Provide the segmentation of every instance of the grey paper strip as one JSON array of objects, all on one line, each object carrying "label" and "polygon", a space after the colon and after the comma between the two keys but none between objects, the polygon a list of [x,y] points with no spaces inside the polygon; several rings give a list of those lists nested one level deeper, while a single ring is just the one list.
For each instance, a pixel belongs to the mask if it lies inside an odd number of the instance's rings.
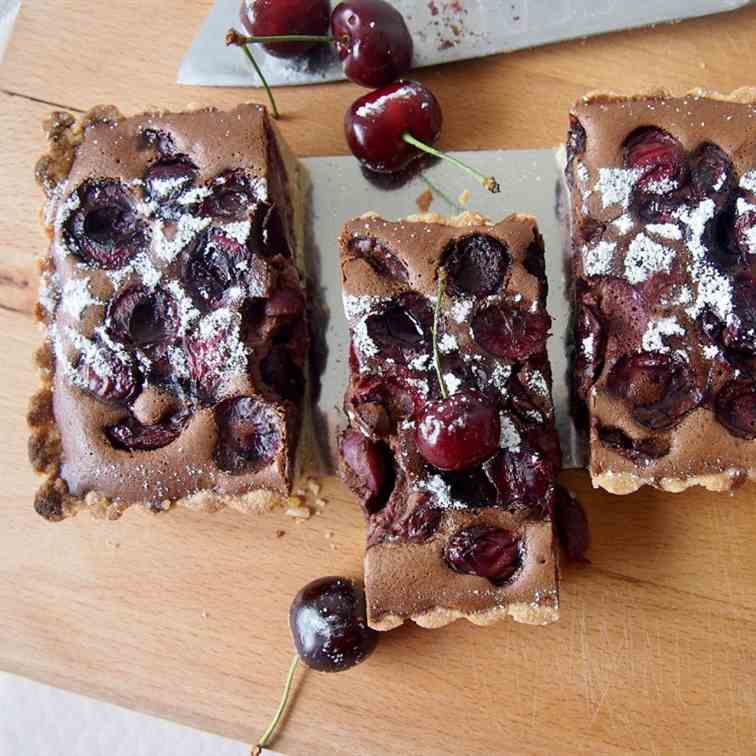
[{"label": "grey paper strip", "polygon": [[[591,35],[731,10],[751,4],[749,0],[590,0],[393,0],[393,4],[404,14],[414,40],[416,67],[478,57]],[[217,0],[179,67],[178,83],[199,85],[260,86],[253,71],[238,49],[224,47],[224,35],[230,26],[239,27],[240,0]],[[292,65],[259,51],[254,54],[268,81],[275,85],[315,83],[343,79],[341,67],[323,45],[323,52],[316,62]]]},{"label": "grey paper strip", "polygon": [[[416,198],[427,189],[429,181],[455,203],[464,189],[471,191],[467,208],[497,221],[514,212],[530,213],[536,217],[546,245],[546,263],[549,286],[548,306],[553,322],[549,351],[554,377],[554,399],[565,467],[579,467],[582,459],[579,438],[570,420],[565,347],[569,320],[569,306],[566,294],[560,226],[556,205],[556,191],[561,179],[554,150],[455,152],[472,166],[495,176],[503,188],[497,196],[487,192],[451,165],[440,161],[404,186],[383,191],[366,180],[356,160],[350,157],[324,157],[303,159],[311,180],[309,240],[311,275],[320,291],[325,313],[315,316],[315,331],[324,329],[327,352],[320,399],[316,414],[318,436],[322,447],[332,461],[335,457],[334,440],[336,426],[342,422],[341,407],[347,374],[347,325],[343,314],[339,262],[335,241],[344,222],[367,211],[374,211],[388,219],[398,219],[417,212]],[[455,214],[461,210],[436,194],[430,210],[444,215]]]}]

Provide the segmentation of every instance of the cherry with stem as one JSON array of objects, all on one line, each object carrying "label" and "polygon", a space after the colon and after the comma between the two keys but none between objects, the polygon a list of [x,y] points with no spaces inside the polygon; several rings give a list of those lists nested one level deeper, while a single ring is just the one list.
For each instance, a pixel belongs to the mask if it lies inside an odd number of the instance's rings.
[{"label": "cherry with stem", "polygon": [[248,47],[246,40],[251,39],[242,35],[236,30],[232,28],[226,34],[225,42],[227,46],[238,46],[248,59],[256,72],[266,92],[271,108],[273,118],[278,119],[280,115],[271,89],[268,83],[254,57]]},{"label": "cherry with stem", "polygon": [[260,756],[262,749],[268,745],[282,720],[292,690],[295,674],[299,665],[300,660],[299,656],[295,654],[289,667],[281,699],[274,715],[264,733],[259,739],[252,749],[250,756]]}]

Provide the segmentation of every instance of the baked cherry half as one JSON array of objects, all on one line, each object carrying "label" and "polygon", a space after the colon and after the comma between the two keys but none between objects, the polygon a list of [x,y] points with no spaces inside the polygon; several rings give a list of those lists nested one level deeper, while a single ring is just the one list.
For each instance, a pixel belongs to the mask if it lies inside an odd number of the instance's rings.
[{"label": "baked cherry half", "polygon": [[189,414],[179,413],[163,421],[150,425],[144,425],[131,415],[121,422],[108,427],[105,432],[107,437],[115,448],[131,452],[138,451],[152,451],[166,446],[174,441],[179,436],[189,419]]},{"label": "baked cherry half", "polygon": [[331,32],[334,39],[337,53],[342,62],[345,74],[351,81],[366,87],[378,87],[388,84],[408,72],[412,64],[413,42],[402,14],[386,0],[346,0],[335,7],[331,15]]},{"label": "baked cherry half", "polygon": [[200,214],[209,215],[224,221],[243,221],[249,219],[251,210],[260,201],[261,185],[258,179],[239,169],[222,173],[211,181],[208,187],[210,193],[203,202],[200,208]]},{"label": "baked cherry half", "polygon": [[198,172],[197,166],[185,155],[171,155],[162,157],[147,168],[144,177],[144,194],[147,201],[158,203],[158,212],[164,215],[176,214],[177,210],[172,206],[193,184]]},{"label": "baked cherry half", "polygon": [[367,514],[374,514],[382,509],[387,503],[393,489],[394,481],[393,461],[391,452],[386,444],[372,441],[357,431],[348,428],[340,438],[340,452],[345,468],[345,479],[351,490],[360,497]]},{"label": "baked cherry half", "polygon": [[473,575],[485,578],[496,584],[504,583],[514,575],[521,563],[521,549],[519,540],[513,532],[505,529],[483,525],[473,525],[457,532],[450,538],[445,551],[445,558],[448,565],[455,571],[462,574]]},{"label": "baked cherry half", "polygon": [[450,243],[444,251],[441,261],[447,273],[447,287],[449,292],[457,296],[485,296],[492,295],[500,289],[509,271],[511,257],[504,243],[489,235],[478,233],[459,238]]},{"label": "baked cherry half", "polygon": [[309,667],[319,672],[337,672],[346,670],[364,661],[375,649],[379,634],[367,625],[365,594],[361,586],[347,578],[330,576],[314,580],[299,591],[292,602],[289,615],[291,631],[298,657]]},{"label": "baked cherry half", "polygon": [[122,351],[115,351],[106,347],[101,347],[92,355],[82,355],[75,367],[76,382],[82,389],[101,400],[108,403],[125,404],[135,397],[141,386],[141,377],[131,356]]},{"label": "baked cherry half", "polygon": [[460,390],[446,399],[427,402],[417,415],[416,441],[418,449],[425,460],[438,469],[450,471],[468,468],[483,462],[493,456],[499,448],[500,424],[498,409],[485,396],[474,390]]},{"label": "baked cherry half", "polygon": [[702,393],[689,366],[678,357],[669,354],[641,352],[622,357],[613,367],[609,375],[607,385],[609,392],[616,397],[622,399],[629,405],[633,419],[641,425],[652,430],[661,431],[671,429],[680,423],[684,417],[698,406],[702,399]]},{"label": "baked cherry half", "polygon": [[738,437],[748,440],[756,440],[756,384],[748,379],[740,379],[729,382],[718,394],[715,401],[715,411],[717,419],[729,432]]},{"label": "baked cherry half", "polygon": [[492,177],[487,177],[464,163],[432,147],[439,138],[443,119],[439,102],[430,90],[418,82],[401,80],[375,90],[355,100],[345,114],[344,123],[346,140],[353,154],[366,169],[379,173],[394,173],[404,169],[424,153],[452,162],[493,193],[501,190],[498,184]]},{"label": "baked cherry half", "polygon": [[667,132],[656,127],[643,127],[631,133],[625,141],[624,152],[624,163],[627,168],[639,170],[641,173],[635,184],[636,190],[648,194],[666,194],[680,187],[687,177],[687,161],[684,148],[678,140]]},{"label": "baked cherry half", "polygon": [[83,261],[98,268],[114,270],[122,267],[147,246],[147,228],[136,208],[135,202],[127,188],[120,181],[93,179],[81,184],[76,193],[78,203],[65,222],[63,229],[63,237],[68,248]]},{"label": "baked cherry half", "polygon": [[488,352],[499,357],[513,361],[521,361],[544,349],[551,324],[550,315],[539,309],[534,312],[527,308],[509,303],[501,305],[492,305],[478,312],[473,319],[472,324],[473,336],[478,345]]},{"label": "baked cherry half", "polygon": [[[330,4],[328,0],[242,0],[240,11],[240,19],[242,26],[247,34],[254,37],[289,36],[315,35],[321,37],[327,34],[330,20]],[[261,44],[268,54],[280,58],[287,59],[299,57],[308,51],[322,40],[298,41],[284,40],[265,42]]]},{"label": "baked cherry half", "polygon": [[218,438],[214,454],[215,461],[220,469],[233,474],[252,473],[270,464],[282,447],[284,434],[284,421],[280,412],[272,405],[257,397],[243,396],[225,400],[215,407],[215,415],[218,432]]},{"label": "baked cherry half", "polygon": [[113,336],[127,345],[139,348],[144,348],[171,341],[176,336],[178,329],[178,314],[176,300],[167,292],[159,288],[151,290],[142,285],[132,285],[123,290],[110,302],[107,312],[106,321]]}]

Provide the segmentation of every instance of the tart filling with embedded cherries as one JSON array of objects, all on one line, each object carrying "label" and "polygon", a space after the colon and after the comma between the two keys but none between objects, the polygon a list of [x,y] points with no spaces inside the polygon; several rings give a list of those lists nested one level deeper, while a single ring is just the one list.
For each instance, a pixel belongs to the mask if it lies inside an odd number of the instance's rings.
[{"label": "tart filling with embedded cherries", "polygon": [[299,270],[301,213],[298,167],[261,107],[244,104],[231,112],[147,113],[126,119],[113,108],[97,108],[77,123],[66,113],[54,113],[47,124],[51,148],[38,164],[37,177],[48,197],[44,218],[52,244],[43,260],[39,313],[48,337],[38,356],[44,386],[32,399],[30,454],[34,466],[48,477],[36,497],[36,510],[54,521],[85,507],[111,518],[136,502],[160,511],[177,502],[206,510],[228,505],[247,511],[267,507],[290,491],[301,424],[307,345],[304,290]]},{"label": "tart filling with embedded cherries", "polygon": [[347,223],[340,237],[344,305],[351,335],[350,378],[344,404],[348,422],[339,439],[342,477],[362,503],[368,523],[365,581],[370,625],[387,630],[409,619],[434,628],[462,616],[482,625],[508,615],[521,622],[542,624],[558,619],[557,567],[552,526],[556,475],[561,463],[551,398],[551,374],[545,347],[551,321],[545,309],[546,287],[542,241],[533,218],[516,214],[496,225],[469,212],[448,220],[431,215],[390,222],[369,214]]},{"label": "tart filling with embedded cherries", "polygon": [[568,139],[566,176],[571,195],[572,271],[576,413],[590,434],[590,468],[594,484],[616,493],[628,493],[647,483],[673,492],[698,484],[713,490],[726,490],[756,474],[756,91],[742,90],[729,97],[693,93],[679,99],[662,94],[633,97],[595,95],[584,98],[573,109]]}]

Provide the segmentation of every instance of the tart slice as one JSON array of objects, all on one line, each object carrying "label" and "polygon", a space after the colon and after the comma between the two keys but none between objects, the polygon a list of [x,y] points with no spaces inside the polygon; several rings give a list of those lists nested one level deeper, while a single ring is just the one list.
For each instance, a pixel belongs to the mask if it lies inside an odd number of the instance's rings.
[{"label": "tart slice", "polygon": [[53,113],[47,124],[51,151],[38,162],[37,177],[47,196],[44,218],[51,245],[41,261],[42,280],[38,313],[47,337],[38,357],[43,386],[32,399],[29,415],[31,464],[46,477],[34,506],[46,519],[57,520],[85,508],[112,518],[134,503],[159,511],[177,503],[208,510],[228,505],[246,511],[267,508],[290,491],[301,425],[307,341],[304,293],[300,271],[302,210],[299,167],[261,106],[243,105],[227,113],[211,109],[180,113],[150,112],[127,118],[111,107],[94,109],[77,123],[69,113]]},{"label": "tart slice", "polygon": [[552,514],[560,456],[550,392],[551,376],[545,345],[551,321],[545,309],[546,287],[542,241],[532,217],[516,214],[495,225],[472,213],[446,220],[434,215],[416,216],[394,223],[369,214],[345,224],[340,240],[344,303],[351,334],[350,378],[344,404],[349,423],[340,436],[341,476],[363,504],[368,524],[365,576],[369,621],[372,627],[386,631],[409,619],[427,627],[440,627],[461,616],[483,625],[510,614],[518,622],[544,624],[558,619],[558,590]]},{"label": "tart slice", "polygon": [[756,90],[742,90],[728,98],[696,92],[676,99],[663,93],[632,97],[593,94],[578,102],[571,115],[566,175],[571,194],[572,242],[572,290],[575,312],[575,390],[579,415],[590,435],[590,470],[594,484],[617,494],[633,492],[645,484],[675,492],[697,484],[714,491],[727,490],[756,473]]}]

